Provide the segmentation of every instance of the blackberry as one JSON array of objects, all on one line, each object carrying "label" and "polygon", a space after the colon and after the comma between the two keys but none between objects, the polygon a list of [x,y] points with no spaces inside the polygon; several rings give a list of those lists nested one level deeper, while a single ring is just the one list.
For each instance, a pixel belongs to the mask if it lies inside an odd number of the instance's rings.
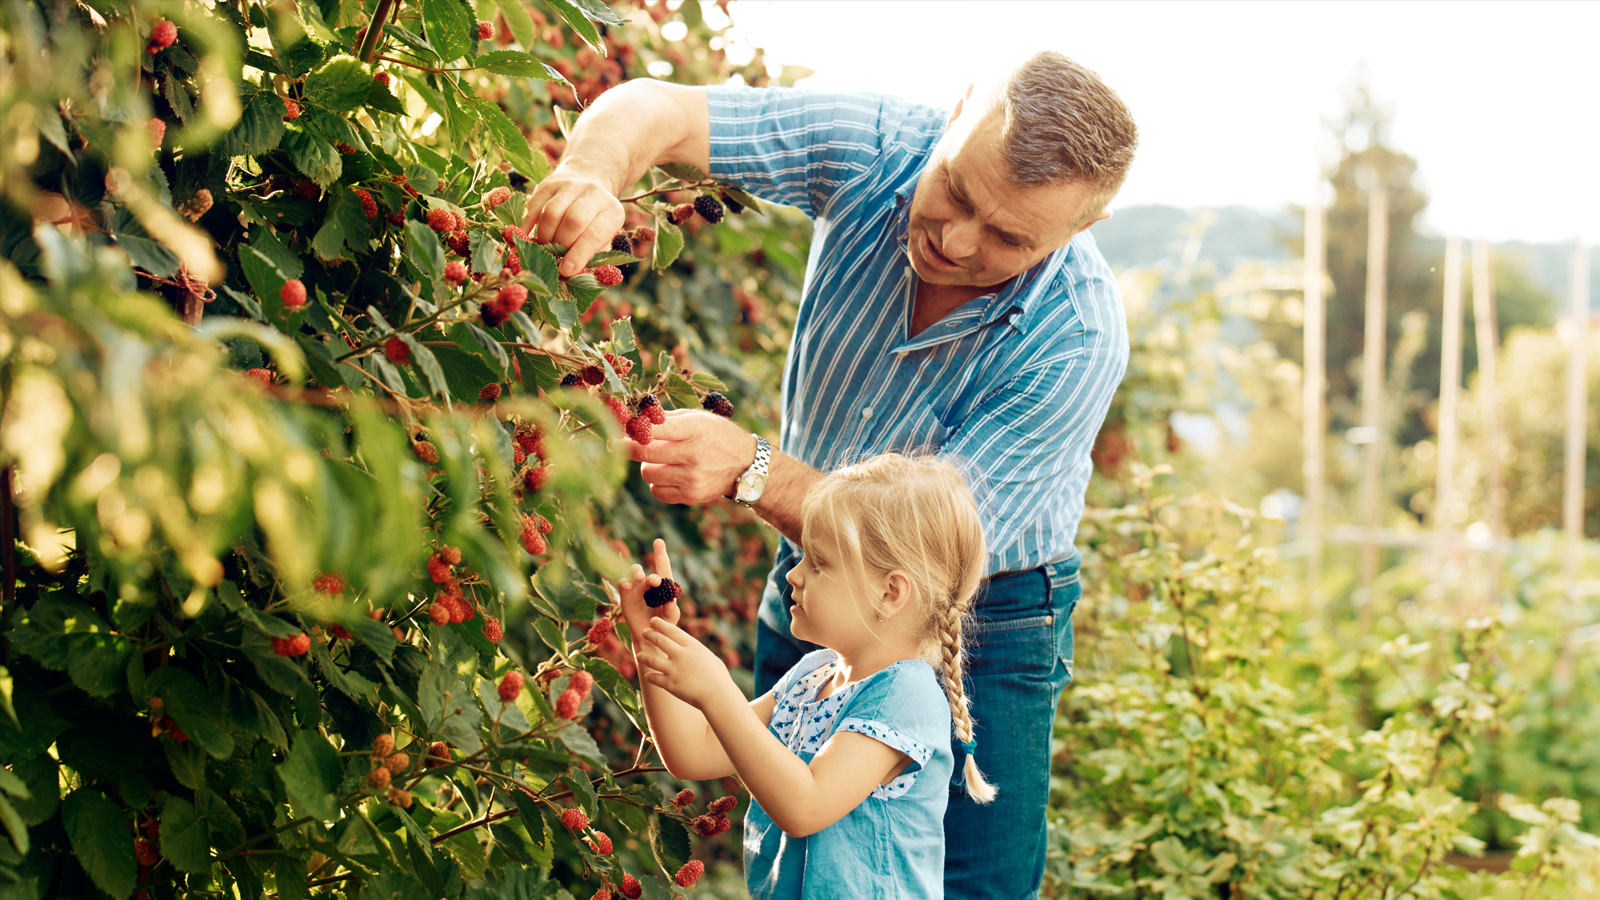
[{"label": "blackberry", "polygon": [[702,408],[725,418],[731,418],[734,412],[734,406],[725,395],[717,391],[711,391],[702,400]]},{"label": "blackberry", "polygon": [[676,599],[682,592],[681,586],[671,579],[663,579],[659,585],[645,589],[644,596],[647,606],[651,608],[659,608]]},{"label": "blackberry", "polygon": [[480,304],[480,315],[484,324],[489,327],[496,327],[504,323],[509,317],[509,313],[498,304],[492,301]]},{"label": "blackberry", "polygon": [[715,198],[709,195],[702,194],[693,201],[694,210],[709,223],[716,224],[722,221],[724,217],[724,209],[722,204]]},{"label": "blackberry", "polygon": [[570,372],[563,377],[560,383],[562,387],[570,387],[582,385],[585,383],[583,379],[578,373]]},{"label": "blackberry", "polygon": [[636,405],[640,415],[647,417],[650,422],[655,425],[665,424],[666,419],[665,412],[654,395],[648,393],[638,400]]},{"label": "blackberry", "polygon": [[632,248],[632,242],[626,233],[619,233],[613,237],[611,244],[611,249],[616,252],[627,253],[631,254]]},{"label": "blackberry", "polygon": [[745,207],[731,196],[723,195],[722,200],[728,211],[735,214],[740,214],[744,211]]}]

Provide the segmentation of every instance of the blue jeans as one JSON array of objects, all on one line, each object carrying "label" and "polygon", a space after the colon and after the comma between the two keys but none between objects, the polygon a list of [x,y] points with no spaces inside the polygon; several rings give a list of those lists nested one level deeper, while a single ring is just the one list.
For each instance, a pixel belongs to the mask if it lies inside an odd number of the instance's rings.
[{"label": "blue jeans", "polygon": [[[1073,635],[1071,616],[1081,596],[1078,558],[992,579],[979,591],[972,624],[964,635],[968,646],[967,689],[975,722],[979,767],[999,791],[994,803],[974,804],[960,788],[952,788],[945,820],[945,897],[949,900],[1014,900],[1036,896],[1044,868],[1050,754],[1056,704],[1072,673]],[[778,678],[814,647],[757,621],[756,694],[769,691]],[[965,763],[964,749],[952,739],[957,772]]]}]

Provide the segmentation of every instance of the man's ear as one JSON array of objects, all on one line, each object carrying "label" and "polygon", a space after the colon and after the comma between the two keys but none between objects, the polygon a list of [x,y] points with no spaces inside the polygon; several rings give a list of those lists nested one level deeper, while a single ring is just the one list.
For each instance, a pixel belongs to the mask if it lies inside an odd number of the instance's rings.
[{"label": "man's ear", "polygon": [[1106,211],[1082,226],[1074,232],[1074,235],[1081,233],[1100,221],[1106,220],[1112,217],[1111,211]]},{"label": "man's ear", "polygon": [[976,85],[975,83],[969,83],[964,93],[956,102],[947,120],[945,128],[947,131],[960,115],[966,104],[972,98]]}]

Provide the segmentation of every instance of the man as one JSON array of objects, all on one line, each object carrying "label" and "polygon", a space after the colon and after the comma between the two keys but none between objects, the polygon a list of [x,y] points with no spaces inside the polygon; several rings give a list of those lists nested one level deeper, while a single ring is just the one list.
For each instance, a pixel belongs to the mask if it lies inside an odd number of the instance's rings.
[{"label": "man", "polygon": [[1001,82],[969,90],[949,114],[883,96],[725,87],[697,88],[634,80],[607,93],[582,117],[558,169],[541,184],[530,202],[529,229],[572,248],[561,264],[563,275],[576,273],[624,224],[617,195],[657,162],[685,162],[770,201],[796,205],[816,220],[811,257],[784,378],[781,449],[708,412],[675,412],[647,446],[628,445],[655,497],[670,503],[705,503],[729,495],[751,506],[784,535],[761,605],[755,689],[762,693],[808,649],[789,636],[785,576],[799,558],[801,501],[812,482],[845,462],[888,450],[934,449],[962,461],[984,513],[991,571],[967,637],[978,763],[1000,791],[994,803],[979,807],[954,785],[946,820],[946,893],[953,898],[1034,896],[1042,876],[1052,720],[1059,694],[1071,676],[1071,614],[1080,593],[1074,536],[1090,471],[1089,451],[1127,362],[1127,334],[1115,279],[1084,229],[1103,218],[1131,163],[1137,132],[1127,109],[1095,75],[1057,53],[1033,56]]}]

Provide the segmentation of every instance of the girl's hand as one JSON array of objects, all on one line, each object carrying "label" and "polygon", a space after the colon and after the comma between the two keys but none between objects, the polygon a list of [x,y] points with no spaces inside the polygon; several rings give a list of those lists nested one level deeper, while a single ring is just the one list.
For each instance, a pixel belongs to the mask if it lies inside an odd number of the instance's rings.
[{"label": "girl's hand", "polygon": [[672,622],[660,617],[649,624],[636,646],[636,655],[641,665],[641,678],[667,691],[684,702],[704,712],[708,706],[718,702],[726,702],[742,706],[747,702],[739,688],[734,684],[723,661],[707,647]]},{"label": "girl's hand", "polygon": [[680,608],[676,600],[652,609],[647,604],[644,597],[646,589],[659,585],[663,579],[671,579],[671,567],[664,541],[658,538],[654,541],[652,567],[655,573],[648,576],[640,565],[634,565],[629,574],[617,585],[624,619],[628,625],[634,641],[635,649],[642,649],[641,636],[647,629],[652,619],[658,617],[676,624],[680,617]]}]

